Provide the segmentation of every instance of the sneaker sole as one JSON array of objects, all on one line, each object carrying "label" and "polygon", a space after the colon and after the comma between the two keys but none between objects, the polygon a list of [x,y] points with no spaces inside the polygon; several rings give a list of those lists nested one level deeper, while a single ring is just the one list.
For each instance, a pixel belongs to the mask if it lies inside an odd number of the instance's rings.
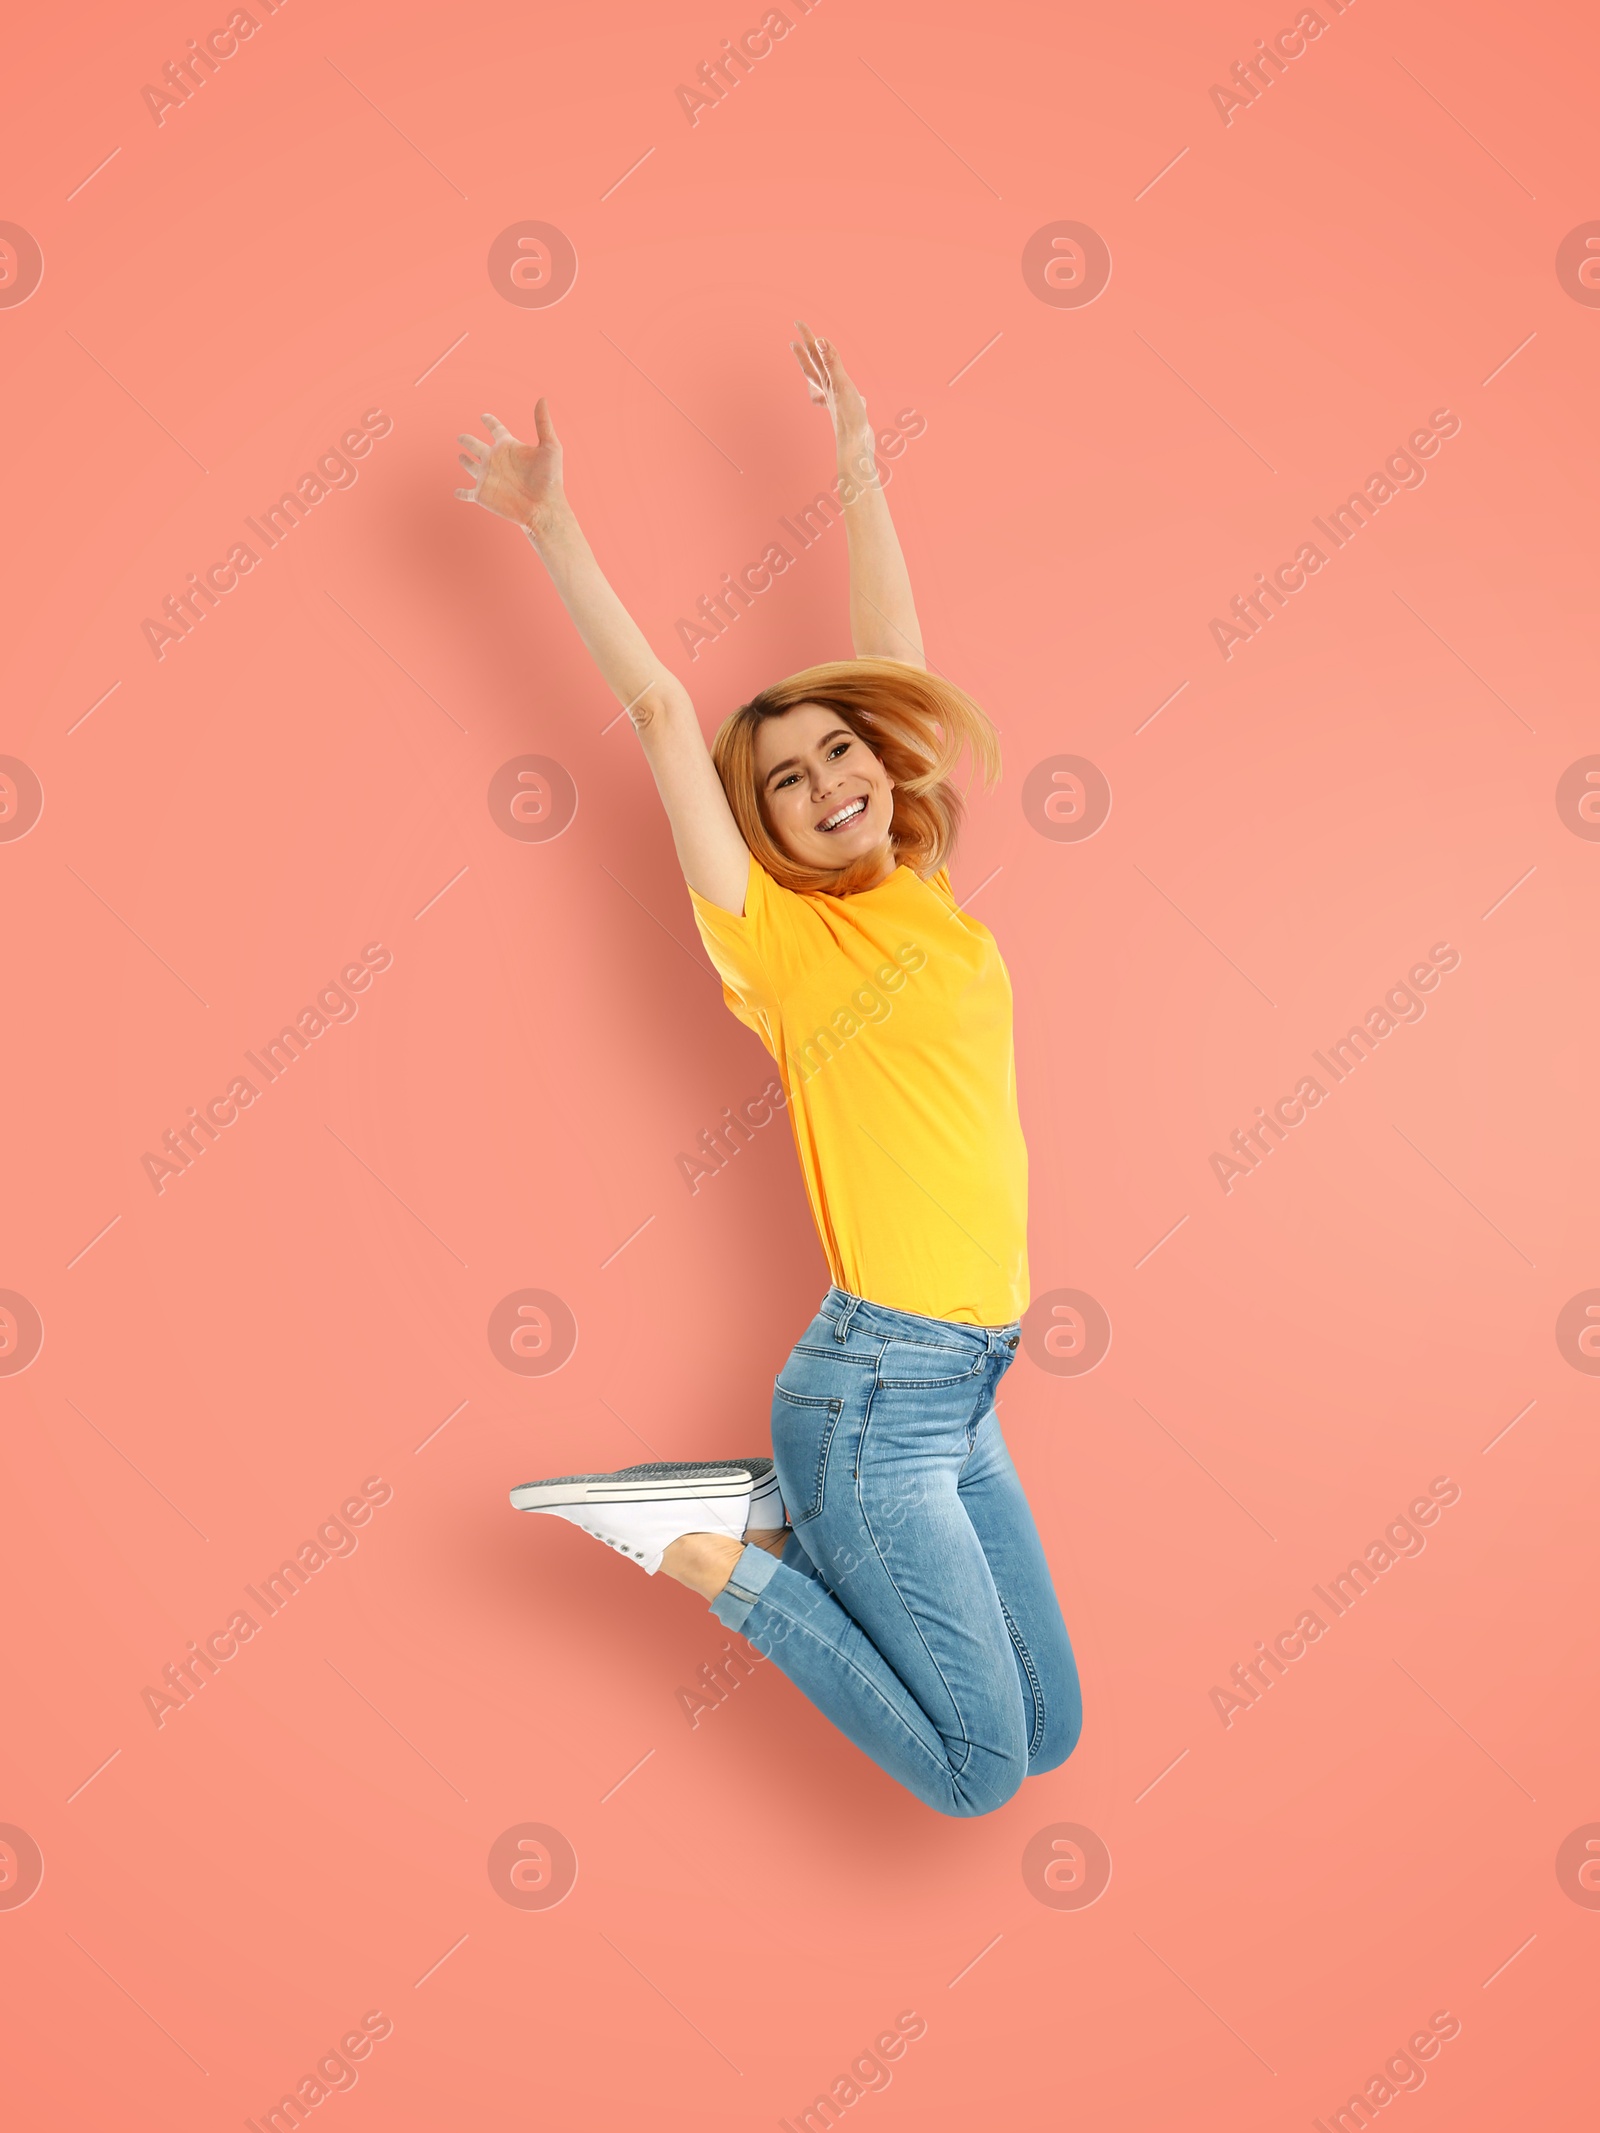
[{"label": "sneaker sole", "polygon": [[512,1507],[528,1511],[590,1503],[655,1503],[698,1499],[707,1500],[733,1499],[752,1493],[752,1477],[746,1469],[714,1468],[705,1472],[644,1482],[637,1479],[619,1480],[609,1476],[575,1477],[521,1485],[509,1491]]}]

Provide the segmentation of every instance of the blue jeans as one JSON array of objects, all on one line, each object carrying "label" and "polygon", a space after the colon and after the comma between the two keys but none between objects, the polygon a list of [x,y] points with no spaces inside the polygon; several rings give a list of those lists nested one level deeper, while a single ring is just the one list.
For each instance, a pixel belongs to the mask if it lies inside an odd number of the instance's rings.
[{"label": "blue jeans", "polygon": [[1036,1528],[993,1410],[994,1389],[1014,1358],[1019,1328],[976,1328],[881,1307],[833,1287],[775,1382],[771,1438],[792,1533],[781,1559],[748,1544],[711,1612],[771,1660],[849,1739],[926,1804],[947,1815],[974,1816],[999,1808],[1030,1774],[1056,1768],[1076,1746],[1082,1719],[1077,1670]]}]

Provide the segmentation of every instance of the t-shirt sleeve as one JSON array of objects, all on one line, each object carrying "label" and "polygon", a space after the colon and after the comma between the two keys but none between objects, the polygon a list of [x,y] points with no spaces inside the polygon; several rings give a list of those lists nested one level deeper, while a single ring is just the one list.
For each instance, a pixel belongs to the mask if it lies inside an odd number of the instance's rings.
[{"label": "t-shirt sleeve", "polygon": [[736,915],[706,900],[691,888],[689,894],[697,928],[711,962],[722,983],[724,1002],[737,1018],[751,1028],[774,1058],[779,1056],[781,938],[783,933],[783,902],[790,893],[781,889],[752,856],[750,860],[743,915]]}]

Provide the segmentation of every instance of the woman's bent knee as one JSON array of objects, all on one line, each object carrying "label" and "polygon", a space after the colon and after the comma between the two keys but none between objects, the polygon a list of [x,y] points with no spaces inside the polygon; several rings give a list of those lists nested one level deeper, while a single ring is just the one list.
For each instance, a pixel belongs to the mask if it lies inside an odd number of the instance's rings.
[{"label": "woman's bent knee", "polygon": [[1065,1764],[1079,1743],[1082,1727],[1081,1700],[1074,1696],[1065,1707],[1049,1715],[1037,1752],[1025,1759],[993,1758],[981,1776],[965,1773],[951,1776],[949,1788],[928,1801],[940,1814],[959,1819],[976,1819],[995,1812],[1016,1795],[1025,1776],[1039,1775]]},{"label": "woman's bent knee", "polygon": [[1025,1758],[1019,1755],[1014,1758],[988,1758],[988,1767],[979,1775],[969,1771],[952,1775],[948,1791],[931,1802],[940,1812],[954,1818],[978,1818],[996,1811],[1016,1795],[1030,1769]]}]

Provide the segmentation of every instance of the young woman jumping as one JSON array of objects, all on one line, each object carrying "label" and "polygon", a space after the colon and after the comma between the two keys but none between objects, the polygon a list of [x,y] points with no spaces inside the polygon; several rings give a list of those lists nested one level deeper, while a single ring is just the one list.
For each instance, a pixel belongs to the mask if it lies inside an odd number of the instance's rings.
[{"label": "young woman jumping", "polygon": [[531,446],[486,414],[489,439],[460,438],[471,484],[455,494],[523,526],[600,670],[637,730],[667,813],[698,927],[730,1008],[775,1058],[832,1286],[774,1383],[771,1457],[658,1463],[524,1484],[510,1493],[517,1509],[563,1516],[653,1574],[659,1569],[703,1596],[864,1752],[931,1808],[957,1817],[989,1813],[1072,1752],[1082,1723],[1078,1674],[1035,1524],[993,1411],[996,1387],[1014,1358],[1027,1297],[1027,1157],[1016,1102],[1010,980],[991,933],[957,906],[946,868],[963,812],[953,776],[963,755],[992,783],[1000,766],[994,728],[962,690],[928,672],[907,571],[881,484],[866,407],[830,343],[801,326],[794,348],[812,399],[832,416],[848,545],[853,660],[820,664],[764,690],[725,721],[708,753],[688,692],[658,661],[601,571],[563,492],[561,446],[542,397]]}]

